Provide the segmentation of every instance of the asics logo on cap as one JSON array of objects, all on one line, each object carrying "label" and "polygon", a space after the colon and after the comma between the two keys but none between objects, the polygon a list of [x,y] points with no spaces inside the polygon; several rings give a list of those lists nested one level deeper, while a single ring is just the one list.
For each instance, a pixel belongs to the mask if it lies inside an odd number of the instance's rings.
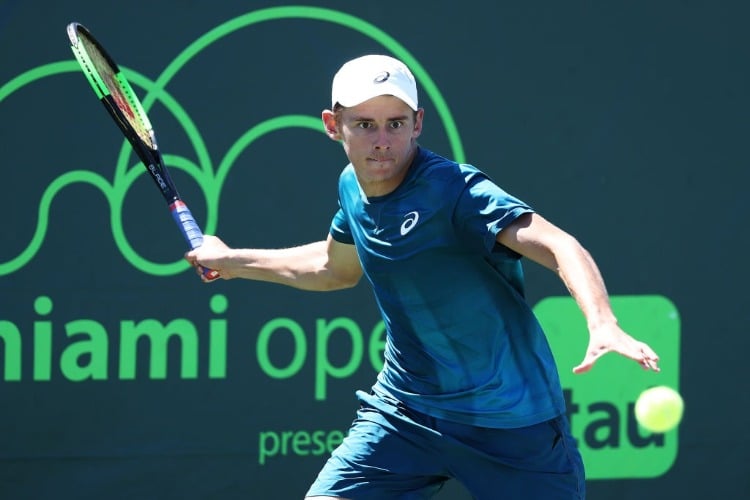
[{"label": "asics logo on cap", "polygon": [[373,79],[374,84],[375,83],[382,83],[386,81],[387,81],[390,76],[390,74],[388,71],[384,71],[380,73]]}]

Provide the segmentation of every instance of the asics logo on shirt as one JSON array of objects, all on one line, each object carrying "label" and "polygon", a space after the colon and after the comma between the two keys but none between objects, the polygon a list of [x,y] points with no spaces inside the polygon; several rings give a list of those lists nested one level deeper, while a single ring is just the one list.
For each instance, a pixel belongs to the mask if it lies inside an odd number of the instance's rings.
[{"label": "asics logo on shirt", "polygon": [[405,219],[401,225],[400,230],[401,235],[403,236],[410,232],[415,226],[419,219],[419,214],[416,210],[408,213],[404,217]]}]

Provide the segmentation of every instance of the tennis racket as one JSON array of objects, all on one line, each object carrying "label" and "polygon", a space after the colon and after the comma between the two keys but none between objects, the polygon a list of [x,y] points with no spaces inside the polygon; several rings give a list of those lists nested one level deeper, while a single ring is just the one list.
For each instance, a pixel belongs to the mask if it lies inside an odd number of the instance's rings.
[{"label": "tennis racket", "polygon": [[[186,204],[181,198],[162,159],[155,137],[155,133],[142,105],[123,73],[101,45],[84,26],[76,22],[72,22],[66,27],[72,50],[88,81],[98,97],[130,143],[166,201],[177,225],[192,250],[203,244],[203,234]],[[218,272],[203,268],[203,274],[209,281],[218,278]]]}]

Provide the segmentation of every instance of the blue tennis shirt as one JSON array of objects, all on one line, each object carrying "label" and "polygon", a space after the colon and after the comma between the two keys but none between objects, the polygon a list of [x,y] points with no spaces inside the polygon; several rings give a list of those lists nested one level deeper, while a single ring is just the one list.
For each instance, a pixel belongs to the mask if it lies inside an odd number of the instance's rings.
[{"label": "blue tennis shirt", "polygon": [[564,413],[564,403],[556,366],[544,333],[524,297],[524,283],[520,255],[496,242],[497,233],[532,208],[502,190],[477,168],[448,160],[420,147],[404,181],[393,192],[381,197],[366,197],[360,187],[351,164],[344,169],[339,180],[339,208],[329,230],[335,241],[355,245],[366,277],[370,282],[386,327],[385,362],[372,391],[396,399],[412,409],[443,419],[485,427],[506,428],[532,425]]}]

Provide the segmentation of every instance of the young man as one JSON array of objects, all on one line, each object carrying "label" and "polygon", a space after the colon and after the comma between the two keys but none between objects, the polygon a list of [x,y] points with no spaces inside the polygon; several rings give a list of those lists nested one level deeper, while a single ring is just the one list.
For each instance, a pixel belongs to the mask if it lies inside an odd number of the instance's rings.
[{"label": "young man", "polygon": [[355,286],[364,274],[371,285],[387,329],[385,363],[370,393],[357,392],[361,407],[345,440],[334,452],[307,493],[307,497],[362,499],[430,498],[450,477],[458,480],[478,499],[579,499],[585,496],[583,464],[570,433],[556,367],[545,336],[525,299],[520,257],[526,257],[556,272],[565,283],[586,317],[590,335],[588,350],[575,372],[586,372],[604,353],[615,352],[637,361],[644,369],[658,370],[658,358],[651,348],[621,330],[611,309],[603,280],[591,256],[573,237],[545,220],[527,205],[502,190],[477,168],[449,161],[417,145],[425,111],[419,107],[414,76],[400,61],[378,54],[348,61],[333,78],[332,108],[321,113],[325,131],[332,140],[340,141],[350,162],[339,177],[339,206],[326,240],[288,249],[231,249],[216,237],[207,237],[203,246],[185,255],[200,273],[202,267],[214,268],[224,279],[241,278],[268,281],[309,290],[332,290]]}]

